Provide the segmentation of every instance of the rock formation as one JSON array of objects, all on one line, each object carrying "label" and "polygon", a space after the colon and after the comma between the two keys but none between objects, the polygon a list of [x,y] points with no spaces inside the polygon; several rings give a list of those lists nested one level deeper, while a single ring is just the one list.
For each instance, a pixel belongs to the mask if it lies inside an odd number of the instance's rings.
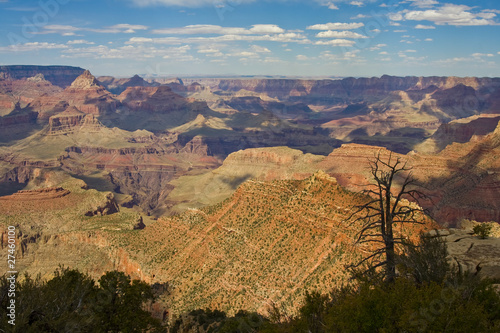
[{"label": "rock formation", "polygon": [[15,65],[11,66],[0,66],[0,74],[3,74],[3,78],[8,78],[12,80],[16,80],[27,79],[42,74],[45,79],[53,84],[62,88],[66,88],[68,86],[80,75],[84,72],[84,69],[78,67],[64,66],[43,66],[21,65]]},{"label": "rock formation", "polygon": [[104,76],[98,77],[98,81],[104,86],[105,86],[107,90],[115,94],[119,95],[129,87],[146,87],[159,85],[160,84],[151,83],[146,81],[138,75],[134,75],[133,77],[129,78],[123,78],[119,79],[109,76]]},{"label": "rock formation", "polygon": [[84,90],[91,89],[96,89],[103,88],[103,87],[95,77],[87,70],[86,70],[72,82],[70,87],[68,88]]}]

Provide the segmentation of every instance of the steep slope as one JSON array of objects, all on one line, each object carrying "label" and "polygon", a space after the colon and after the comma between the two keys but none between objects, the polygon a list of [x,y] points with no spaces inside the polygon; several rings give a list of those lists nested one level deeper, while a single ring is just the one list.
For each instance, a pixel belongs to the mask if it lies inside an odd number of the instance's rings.
[{"label": "steep slope", "polygon": [[[242,184],[230,198],[217,205],[198,210],[194,209],[176,217],[162,219],[130,237],[118,241],[131,253],[141,249],[141,253],[131,257],[141,263],[141,270],[154,281],[169,280],[175,287],[172,305],[174,313],[194,308],[214,307],[231,312],[235,309],[266,311],[271,301],[282,304],[292,311],[297,309],[297,300],[301,298],[305,290],[326,290],[342,284],[348,276],[344,266],[361,258],[363,249],[352,245],[353,239],[361,226],[344,222],[352,205],[367,199],[347,191],[338,185],[334,178],[320,172],[304,180],[286,180],[269,182],[249,181]],[[422,226],[405,229],[405,234],[416,235]],[[425,229],[435,226],[428,219]]]}]

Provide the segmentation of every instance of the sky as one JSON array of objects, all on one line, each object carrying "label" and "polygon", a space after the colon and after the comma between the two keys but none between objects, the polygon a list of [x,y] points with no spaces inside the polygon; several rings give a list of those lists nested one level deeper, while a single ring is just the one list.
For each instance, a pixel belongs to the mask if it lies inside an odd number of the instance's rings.
[{"label": "sky", "polygon": [[128,77],[137,74],[150,77],[191,76],[263,75],[310,77],[368,77],[385,75],[413,76],[479,76],[500,77],[500,1],[496,0],[223,0],[0,0],[0,65],[28,64],[37,65],[71,65],[89,69],[95,76],[106,75]]}]

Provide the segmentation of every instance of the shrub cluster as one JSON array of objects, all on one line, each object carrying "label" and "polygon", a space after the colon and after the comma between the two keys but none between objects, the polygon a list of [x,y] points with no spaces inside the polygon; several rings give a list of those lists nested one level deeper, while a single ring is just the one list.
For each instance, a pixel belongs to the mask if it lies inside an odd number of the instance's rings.
[{"label": "shrub cluster", "polygon": [[[28,275],[16,283],[16,315],[15,326],[7,324],[8,316],[2,315],[0,319],[0,331],[7,332],[37,333],[42,332],[125,332],[159,331],[163,329],[160,321],[152,317],[150,313],[143,308],[146,304],[154,299],[154,289],[147,283],[131,279],[122,272],[114,271],[106,273],[99,280],[97,285],[91,277],[76,270],[60,269],[55,272],[55,277],[45,283],[39,276],[34,279]],[[8,279],[4,275],[0,280],[0,307],[6,310],[9,299],[7,292]]]}]

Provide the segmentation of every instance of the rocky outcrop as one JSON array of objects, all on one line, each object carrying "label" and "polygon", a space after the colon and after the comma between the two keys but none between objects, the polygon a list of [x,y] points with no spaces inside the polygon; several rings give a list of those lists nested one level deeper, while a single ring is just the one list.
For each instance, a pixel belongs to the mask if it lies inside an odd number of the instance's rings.
[{"label": "rocky outcrop", "polygon": [[28,109],[21,109],[17,104],[14,108],[14,110],[7,115],[0,118],[0,128],[11,126],[15,126],[27,124],[35,124],[38,114]]},{"label": "rocky outcrop", "polygon": [[71,193],[67,190],[61,187],[49,187],[51,188],[46,188],[31,190],[21,190],[14,194],[7,196],[0,197],[0,200],[5,201],[18,201],[45,200],[58,198],[63,197]]},{"label": "rocky outcrop", "polygon": [[478,141],[495,130],[497,127],[500,120],[500,116],[496,115],[482,115],[480,116],[474,116],[442,124],[432,136],[427,141],[416,147],[416,151],[431,152],[439,152],[454,142],[459,143],[466,143],[472,141]]},{"label": "rocky outcrop", "polygon": [[12,66],[0,66],[0,74],[3,73],[3,77],[13,80],[18,80],[31,78],[41,74],[43,75],[44,79],[59,87],[64,88],[68,86],[80,75],[86,70],[78,67],[64,66],[43,66],[21,65],[14,65]]},{"label": "rocky outcrop", "polygon": [[116,202],[113,194],[112,193],[108,193],[105,197],[104,201],[98,203],[88,211],[85,214],[85,216],[100,216],[109,215],[115,213],[117,213],[119,210],[118,204]]},{"label": "rocky outcrop", "polygon": [[92,114],[96,116],[101,116],[109,114],[113,114],[120,105],[120,103],[115,96],[106,90],[89,71],[85,71],[84,73],[76,78],[71,85],[62,91],[51,95],[43,95],[37,98],[30,103],[30,108],[39,113],[39,120],[42,122],[47,122],[51,116],[64,112],[70,106],[75,108],[79,111],[88,114]]},{"label": "rocky outcrop", "polygon": [[134,75],[133,77],[129,78],[120,78],[120,79],[109,76],[104,76],[98,77],[98,81],[109,91],[115,94],[119,95],[129,87],[141,87],[158,86],[158,83],[151,83],[146,81],[138,75]]},{"label": "rocky outcrop", "polygon": [[28,78],[27,77],[27,81],[31,82],[40,83],[45,83],[50,81],[47,81],[42,73],[40,73],[32,77]]},{"label": "rocky outcrop", "polygon": [[93,114],[86,114],[80,111],[74,107],[70,107],[64,111],[65,112],[50,117],[49,122],[48,135],[65,135],[81,130],[86,132],[90,132],[94,131],[97,132],[104,127],[99,121]]},{"label": "rocky outcrop", "polygon": [[463,273],[468,272],[472,274],[478,275],[482,278],[495,279],[500,279],[500,238],[490,237],[486,239],[482,239],[472,233],[472,230],[456,229],[450,229],[448,230],[442,230],[439,234],[445,242],[447,247],[450,264],[456,269]]},{"label": "rocky outcrop", "polygon": [[158,87],[129,87],[118,97],[121,102],[132,110],[136,111],[160,113],[168,113],[173,111],[177,111],[188,108],[188,101],[181,96],[173,92],[171,88],[166,86],[162,86]]},{"label": "rocky outcrop", "polygon": [[[406,155],[392,153],[392,159],[398,158],[407,161],[420,190],[428,196],[427,200],[422,200],[421,205],[428,209],[432,217],[439,223],[454,226],[459,221],[465,218],[481,221],[500,221],[500,165],[497,158],[500,145],[500,140],[498,128],[482,140],[465,144],[454,144],[449,146],[438,155],[421,154],[413,153]],[[373,146],[349,144],[335,150],[317,165],[322,169],[336,177],[341,185],[355,191],[363,190],[372,179],[370,172],[369,164],[379,153],[383,160],[387,160],[391,154],[387,149]]]},{"label": "rocky outcrop", "polygon": [[75,107],[69,107],[64,111],[56,115],[49,117],[49,134],[64,133],[68,133],[73,131],[73,129],[80,126],[82,121],[85,116],[85,113],[81,112]]},{"label": "rocky outcrop", "polygon": [[117,192],[124,193],[132,196],[133,203],[143,208],[145,212],[156,214],[163,212],[171,205],[167,199],[173,187],[169,182],[191,171],[216,168],[219,164],[217,159],[207,155],[207,147],[193,142],[185,147],[178,147],[174,145],[164,146],[157,144],[147,147],[133,147],[116,149],[97,147],[70,147],[66,149],[66,155],[61,157],[60,161],[65,169],[74,172],[84,172],[84,170],[99,170],[106,171],[109,175],[109,181],[114,185]]},{"label": "rocky outcrop", "polygon": [[16,105],[23,109],[27,108],[29,104],[39,97],[45,95],[53,95],[63,90],[59,87],[54,85],[47,81],[31,80],[0,80],[0,115],[6,115],[16,109]]},{"label": "rocky outcrop", "polygon": [[312,111],[306,104],[300,103],[287,103],[271,101],[265,101],[258,97],[234,97],[224,103],[229,107],[235,110],[254,113],[261,113],[267,110],[281,118],[287,119],[306,118]]},{"label": "rocky outcrop", "polygon": [[72,82],[70,88],[75,89],[79,89],[83,90],[101,88],[103,87],[97,79],[87,70],[86,70]]}]

